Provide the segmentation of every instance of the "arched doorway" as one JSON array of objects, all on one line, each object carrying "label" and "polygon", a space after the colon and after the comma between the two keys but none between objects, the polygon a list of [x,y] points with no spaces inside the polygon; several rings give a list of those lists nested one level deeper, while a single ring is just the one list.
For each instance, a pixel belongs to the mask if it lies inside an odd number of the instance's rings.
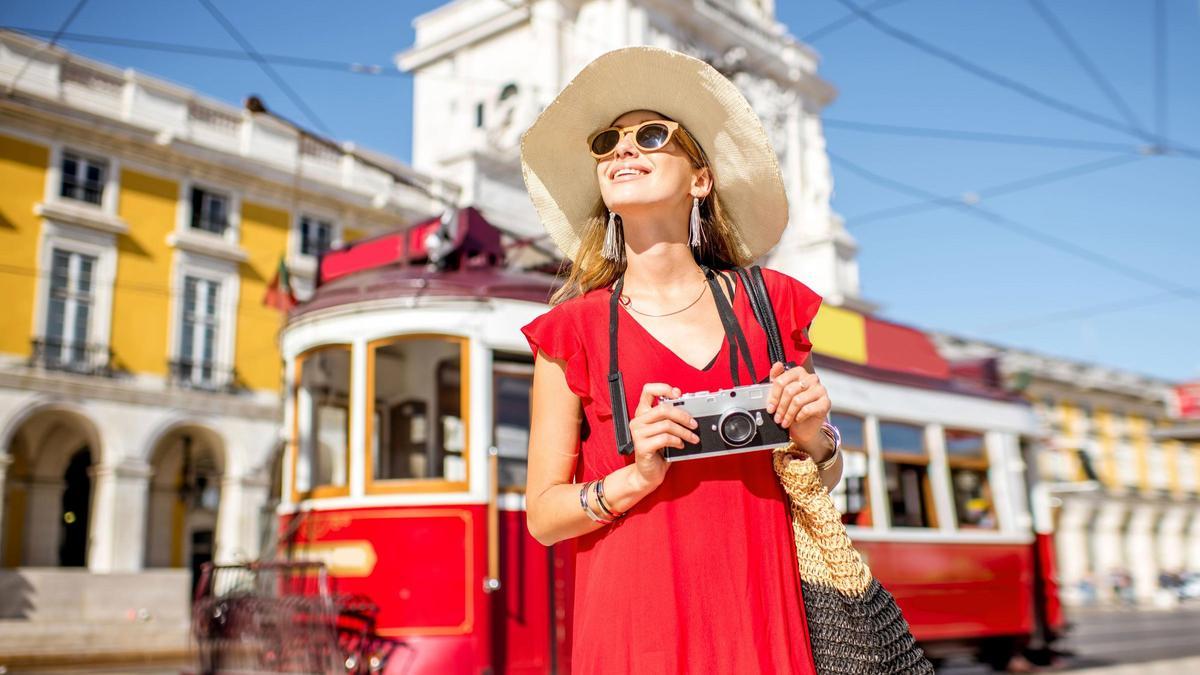
[{"label": "arched doorway", "polygon": [[99,459],[99,437],[91,421],[74,411],[48,407],[28,415],[10,435],[7,447],[1,450],[11,459],[4,482],[3,506],[3,525],[0,531],[0,564],[6,567],[86,567],[88,559],[93,491],[92,467]]},{"label": "arched doorway", "polygon": [[175,427],[161,436],[155,445],[151,457],[152,472],[146,533],[146,567],[179,567],[192,569],[194,585],[202,564],[212,560],[216,547],[217,522],[220,505],[225,453],[220,437],[213,431],[204,427],[187,425]]}]

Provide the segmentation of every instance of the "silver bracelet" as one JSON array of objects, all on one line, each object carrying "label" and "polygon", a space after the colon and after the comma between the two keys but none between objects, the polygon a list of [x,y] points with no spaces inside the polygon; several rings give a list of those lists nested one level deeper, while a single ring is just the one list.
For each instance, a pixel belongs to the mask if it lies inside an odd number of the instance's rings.
[{"label": "silver bracelet", "polygon": [[580,491],[580,502],[583,509],[589,518],[595,522],[607,525],[612,523],[613,521],[604,518],[595,512],[587,501],[587,493],[595,481],[591,481],[584,484]]},{"label": "silver bracelet", "polygon": [[833,443],[833,450],[830,456],[825,460],[817,464],[818,469],[822,472],[827,471],[833,468],[840,454],[841,440],[840,432],[837,427],[828,421],[822,423],[821,429],[830,439]]},{"label": "silver bracelet", "polygon": [[604,493],[604,478],[595,481],[594,490],[598,504],[603,512],[614,521],[624,516],[626,513],[618,513],[613,510],[607,502]]}]

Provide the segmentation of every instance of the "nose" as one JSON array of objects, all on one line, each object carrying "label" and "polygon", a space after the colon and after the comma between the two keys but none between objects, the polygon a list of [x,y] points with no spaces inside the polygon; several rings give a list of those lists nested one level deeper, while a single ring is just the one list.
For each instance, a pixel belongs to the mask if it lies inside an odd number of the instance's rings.
[{"label": "nose", "polygon": [[614,158],[621,158],[633,156],[637,156],[639,151],[633,139],[633,131],[627,133],[623,133],[614,149]]}]

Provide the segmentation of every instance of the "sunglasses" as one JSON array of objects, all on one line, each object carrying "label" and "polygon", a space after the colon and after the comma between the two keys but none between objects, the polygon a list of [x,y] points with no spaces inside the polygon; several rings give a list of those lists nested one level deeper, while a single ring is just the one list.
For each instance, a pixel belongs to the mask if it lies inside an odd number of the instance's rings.
[{"label": "sunglasses", "polygon": [[651,152],[660,150],[667,145],[676,131],[680,128],[678,123],[666,120],[652,120],[625,127],[610,127],[593,133],[588,139],[589,150],[594,159],[601,160],[612,154],[624,135],[632,132],[635,145],[643,152]]}]

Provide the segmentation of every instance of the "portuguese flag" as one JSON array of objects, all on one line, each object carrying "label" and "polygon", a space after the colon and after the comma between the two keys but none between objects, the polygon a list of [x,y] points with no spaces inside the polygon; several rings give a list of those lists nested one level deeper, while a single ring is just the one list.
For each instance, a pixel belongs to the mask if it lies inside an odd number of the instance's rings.
[{"label": "portuguese flag", "polygon": [[275,275],[268,287],[262,304],[285,312],[297,304],[297,301],[290,282],[290,274],[283,258],[281,255]]}]

